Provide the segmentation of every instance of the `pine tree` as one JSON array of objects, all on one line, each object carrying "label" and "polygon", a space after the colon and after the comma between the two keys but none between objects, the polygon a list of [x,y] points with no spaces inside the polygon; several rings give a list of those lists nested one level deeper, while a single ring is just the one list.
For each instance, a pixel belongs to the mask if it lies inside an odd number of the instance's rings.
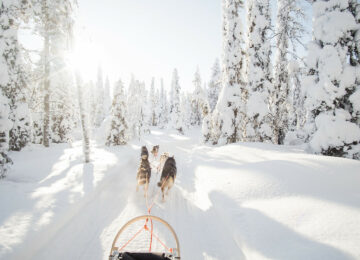
[{"label": "pine tree", "polygon": [[306,130],[309,134],[309,144],[314,152],[326,155],[337,156],[360,159],[360,124],[359,120],[360,110],[360,78],[359,73],[360,69],[358,44],[359,22],[358,10],[359,4],[355,1],[326,1],[318,0],[313,3],[313,40],[309,45],[307,64],[309,68],[308,73],[303,82],[306,90],[306,97],[305,105],[308,111]]},{"label": "pine tree", "polygon": [[9,114],[9,118],[12,122],[12,127],[9,131],[9,150],[20,151],[30,140],[30,115],[25,95],[27,84],[21,53],[21,49],[18,40],[18,29],[21,22],[20,18],[25,10],[29,8],[27,1],[1,1],[0,6],[0,66],[0,88],[2,93],[8,100],[8,104],[10,109]]},{"label": "pine tree", "polygon": [[289,126],[288,115],[288,109],[290,105],[290,89],[289,76],[287,68],[289,61],[289,48],[291,43],[294,49],[299,41],[300,42],[304,29],[301,20],[304,16],[303,10],[299,4],[299,0],[279,0],[278,4],[276,34],[277,35],[276,42],[277,51],[275,57],[275,63],[274,67],[275,71],[274,76],[274,86],[270,94],[270,104],[273,117],[273,143],[282,145]]},{"label": "pine tree", "polygon": [[111,114],[111,122],[110,131],[109,131],[106,144],[109,146],[114,145],[125,145],[129,139],[128,132],[128,124],[126,120],[126,101],[123,84],[120,79],[115,85],[114,94],[112,105]]},{"label": "pine tree", "polygon": [[213,111],[215,108],[217,101],[218,101],[219,93],[221,89],[221,71],[219,63],[219,59],[216,59],[214,64],[212,68],[212,72],[210,81],[208,85],[208,95],[209,103],[211,111]]},{"label": "pine tree", "polygon": [[225,144],[232,143],[243,140],[243,136],[245,135],[245,129],[244,124],[246,121],[245,115],[246,91],[243,74],[244,66],[244,56],[245,54],[242,48],[244,42],[243,37],[241,17],[239,13],[243,6],[243,1],[239,0],[223,0],[223,85],[218,102],[215,109],[213,119],[213,128],[214,126],[212,141],[219,144]]},{"label": "pine tree", "polygon": [[184,132],[184,128],[182,120],[181,112],[180,107],[180,96],[181,88],[179,84],[179,78],[178,73],[176,68],[175,68],[172,75],[172,79],[170,97],[170,113],[171,127],[175,129],[180,133],[183,134]]},{"label": "pine tree", "polygon": [[259,1],[257,0],[249,0],[247,6],[247,13],[248,35],[246,59],[246,72],[248,93],[246,109],[247,116],[246,135],[246,140],[258,142],[268,141],[272,139],[271,116],[269,106],[269,90],[271,87],[271,77],[270,58],[271,54],[270,43],[268,36],[271,24],[270,5],[268,0]]}]

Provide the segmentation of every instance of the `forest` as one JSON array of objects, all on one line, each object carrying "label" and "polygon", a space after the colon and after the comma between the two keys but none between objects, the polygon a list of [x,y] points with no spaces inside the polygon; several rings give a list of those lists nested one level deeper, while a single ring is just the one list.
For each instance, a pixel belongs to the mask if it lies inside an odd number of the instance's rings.
[{"label": "forest", "polygon": [[[109,259],[109,254],[128,245],[136,250],[141,246],[148,249],[147,233],[137,242],[115,247],[111,244],[119,229],[132,218],[149,214],[167,220],[175,230],[180,242],[182,259],[203,259],[207,260],[238,259],[360,259],[360,191],[360,4],[358,0],[184,0],[180,1],[108,0],[0,0],[0,259]],[[93,59],[101,54],[85,45],[81,15],[93,4],[98,16],[89,16],[102,31],[118,34],[117,27],[129,17],[139,22],[124,24],[134,39],[123,37],[124,44],[115,41],[114,46],[133,55],[131,48],[139,53],[130,59],[124,55],[125,67],[113,67]],[[158,59],[150,71],[155,73],[146,79],[141,71],[142,65],[147,64],[143,53],[155,52],[156,46],[167,55],[172,51],[182,58],[182,62]],[[150,249],[174,253],[171,241],[155,226],[162,243],[157,243],[151,226]],[[209,19],[219,16],[219,55],[208,50],[217,43],[209,41],[203,44],[201,38],[216,31]],[[172,182],[164,196],[163,186],[169,176],[165,177],[165,163],[171,158]],[[181,28],[200,27],[209,22],[209,27],[189,33],[195,37],[182,39]],[[199,49],[185,49],[196,45],[198,40],[211,64],[205,68]],[[158,37],[161,28],[154,27],[149,18],[162,22],[169,33]],[[110,14],[118,16],[113,27],[105,27],[103,21]],[[139,172],[147,169],[145,185],[138,192]],[[194,64],[191,80],[186,76],[190,58],[203,65]],[[140,68],[126,78],[125,71],[131,62]],[[163,43],[151,45],[151,35]],[[176,27],[173,20],[190,27]],[[113,50],[108,50],[113,59],[118,58]],[[170,46],[172,36],[179,44]],[[149,40],[138,46],[134,41]],[[149,231],[147,218],[143,230]],[[108,10],[102,15],[99,5]],[[163,67],[168,67],[170,73],[164,73]],[[141,19],[139,14],[149,15]],[[115,76],[110,71],[119,71]]]}]

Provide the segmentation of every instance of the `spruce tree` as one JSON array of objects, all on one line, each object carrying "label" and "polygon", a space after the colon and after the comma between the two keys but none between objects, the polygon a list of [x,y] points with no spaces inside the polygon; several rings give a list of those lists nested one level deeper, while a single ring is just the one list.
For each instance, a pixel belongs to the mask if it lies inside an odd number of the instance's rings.
[{"label": "spruce tree", "polygon": [[101,66],[98,67],[96,86],[96,106],[95,125],[97,127],[99,127],[102,123],[105,118],[105,106],[104,108],[105,102],[105,95],[103,79],[103,74]]},{"label": "spruce tree", "polygon": [[170,100],[170,112],[171,128],[172,128],[176,129],[179,133],[183,134],[184,132],[184,128],[181,114],[180,105],[180,96],[181,88],[179,84],[179,78],[178,73],[176,68],[175,68],[172,75],[171,89]]},{"label": "spruce tree", "polygon": [[13,123],[8,135],[9,147],[10,150],[19,151],[30,141],[30,113],[25,94],[27,86],[27,80],[25,74],[21,52],[21,49],[18,40],[18,31],[21,21],[20,19],[24,11],[29,8],[27,1],[1,1],[0,6],[0,63],[1,67],[0,72],[0,87],[2,94],[8,99],[9,111],[9,118]]},{"label": "spruce tree", "polygon": [[111,109],[112,105],[110,94],[110,82],[108,77],[107,76],[105,80],[104,93],[104,118],[109,114]]},{"label": "spruce tree", "polygon": [[8,104],[9,103],[7,98],[3,95],[1,88],[0,91],[0,179],[6,176],[9,166],[12,162],[9,156],[8,155],[8,145],[9,141],[8,140],[9,132],[12,127],[12,122],[9,118],[10,112],[10,108]]},{"label": "spruce tree", "polygon": [[121,145],[125,145],[129,139],[128,132],[128,124],[126,120],[126,101],[123,84],[121,80],[120,80],[115,83],[114,95],[112,103],[111,116],[111,124],[106,143],[109,146]]},{"label": "spruce tree", "polygon": [[[73,13],[76,3],[72,0],[32,0],[33,9],[37,32],[39,33],[43,40],[43,49],[41,53],[41,61],[40,61],[42,85],[41,89],[43,101],[43,111],[41,120],[37,120],[42,122],[42,141],[44,146],[48,148],[52,135],[51,129],[56,130],[61,129],[61,127],[51,125],[51,120],[58,115],[52,114],[54,103],[61,103],[65,100],[72,100],[64,98],[61,96],[56,96],[56,91],[58,91],[57,80],[59,80],[59,73],[64,72],[65,62],[64,54],[69,47],[69,38],[71,38],[72,32],[72,27],[74,22]],[[70,105],[68,104],[63,104],[63,107]],[[63,84],[62,79],[60,81],[60,85]],[[58,133],[54,133],[58,136]]]},{"label": "spruce tree", "polygon": [[227,144],[236,142],[244,139],[246,118],[245,107],[247,95],[245,85],[243,72],[244,68],[244,58],[245,54],[243,49],[244,39],[240,10],[243,9],[243,0],[223,0],[223,76],[222,89],[220,95],[213,117],[213,132],[212,143]]},{"label": "spruce tree", "polygon": [[163,79],[161,79],[160,99],[160,106],[159,111],[160,109],[159,116],[159,124],[161,128],[164,128],[168,123],[168,117],[169,111],[167,97],[167,93],[165,89],[164,88]]},{"label": "spruce tree", "polygon": [[272,139],[271,116],[269,106],[269,90],[271,87],[271,76],[270,59],[271,53],[269,36],[269,32],[271,24],[270,5],[268,0],[259,1],[257,0],[251,0],[247,2],[247,19],[248,29],[247,36],[248,36],[246,56],[246,72],[248,95],[246,109],[247,116],[246,135],[246,140],[258,142],[268,141]]},{"label": "spruce tree", "polygon": [[74,112],[77,106],[76,105],[72,93],[75,84],[71,75],[70,71],[63,68],[62,71],[58,71],[55,76],[52,77],[51,92],[52,94],[50,98],[51,118],[51,141],[54,143],[68,143],[72,141],[72,133],[75,126],[75,122],[77,118]]},{"label": "spruce tree", "polygon": [[155,80],[156,79],[152,78],[150,90],[149,95],[149,102],[150,116],[150,120],[149,122],[151,126],[155,126],[157,125],[157,121],[156,104],[157,106],[156,101],[155,84]]},{"label": "spruce tree", "polygon": [[77,71],[75,72],[76,78],[76,82],[78,95],[79,109],[81,124],[83,139],[82,138],[83,144],[83,150],[85,162],[86,163],[90,162],[90,136],[89,125],[89,121],[87,116],[88,114],[85,109],[83,90],[83,84],[82,79],[79,72]]},{"label": "spruce tree", "polygon": [[326,1],[318,0],[313,3],[313,40],[309,45],[309,51],[307,59],[308,72],[303,82],[306,92],[306,98],[305,105],[308,111],[306,129],[309,134],[309,145],[314,152],[326,155],[337,156],[360,159],[360,124],[359,120],[360,110],[360,70],[358,42],[357,34],[359,33],[359,18],[358,14],[359,4],[355,1]]},{"label": "spruce tree", "polygon": [[278,144],[283,144],[287,132],[289,127],[289,122],[288,118],[290,103],[290,83],[288,69],[290,44],[295,48],[297,43],[301,41],[304,30],[303,26],[301,22],[304,17],[304,13],[299,3],[299,0],[279,0],[277,4],[277,21],[275,33],[276,33],[276,49],[274,69],[275,71],[274,76],[273,87],[270,94],[270,106],[272,114],[273,139],[273,143]]},{"label": "spruce tree", "polygon": [[289,109],[289,131],[288,131],[284,141],[285,144],[301,144],[305,142],[306,134],[304,130],[306,111],[304,104],[305,98],[301,83],[301,78],[304,76],[305,68],[300,67],[298,60],[291,60],[288,65],[289,76],[290,84],[290,103],[291,105]]},{"label": "spruce tree", "polygon": [[211,111],[213,111],[215,108],[217,101],[218,101],[219,93],[221,89],[221,71],[219,63],[219,59],[216,59],[214,64],[212,68],[211,78],[209,83],[208,86],[208,95],[209,103]]},{"label": "spruce tree", "polygon": [[149,125],[148,123],[150,115],[148,110],[147,99],[147,92],[145,88],[145,84],[136,80],[133,75],[129,87],[129,91],[127,101],[127,114],[129,125],[130,132],[132,137],[140,139],[142,135],[150,133]]},{"label": "spruce tree", "polygon": [[212,122],[211,115],[210,106],[207,100],[204,100],[202,104],[201,103],[202,116],[203,120],[202,121],[202,141],[205,143],[209,142],[211,138]]},{"label": "spruce tree", "polygon": [[180,108],[182,117],[182,121],[185,129],[189,129],[191,126],[191,121],[193,116],[192,109],[192,96],[191,94],[187,94],[184,92],[182,92],[181,95],[180,104]]},{"label": "spruce tree", "polygon": [[194,89],[193,94],[192,92],[191,109],[192,107],[191,114],[191,122],[190,122],[192,126],[199,126],[201,123],[202,119],[201,112],[202,114],[201,108],[201,104],[204,100],[205,99],[205,95],[203,90],[201,86],[201,79],[199,69],[198,67],[195,73],[193,81]]}]

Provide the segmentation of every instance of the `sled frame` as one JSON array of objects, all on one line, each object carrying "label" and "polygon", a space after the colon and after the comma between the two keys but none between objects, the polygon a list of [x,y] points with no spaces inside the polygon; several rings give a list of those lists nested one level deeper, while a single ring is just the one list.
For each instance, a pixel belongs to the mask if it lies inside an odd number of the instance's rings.
[{"label": "sled frame", "polygon": [[178,238],[174,230],[169,223],[159,217],[151,215],[143,215],[134,218],[130,220],[125,224],[123,225],[116,235],[113,241],[111,249],[109,256],[109,260],[112,260],[114,255],[113,254],[114,252],[118,252],[119,248],[115,246],[117,241],[121,234],[125,231],[127,227],[133,223],[137,222],[141,220],[153,220],[161,223],[162,224],[170,230],[176,243],[176,248],[173,248],[174,259],[180,260],[181,259],[180,254],[180,246]]}]

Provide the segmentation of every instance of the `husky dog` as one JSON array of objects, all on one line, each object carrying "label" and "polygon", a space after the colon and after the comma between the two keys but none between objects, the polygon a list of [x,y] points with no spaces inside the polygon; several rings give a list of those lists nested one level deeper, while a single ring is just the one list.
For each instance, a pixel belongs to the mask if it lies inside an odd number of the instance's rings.
[{"label": "husky dog", "polygon": [[147,191],[151,175],[151,169],[150,164],[148,158],[148,151],[145,145],[141,149],[141,160],[139,168],[137,174],[137,184],[136,191],[138,191],[140,185],[144,185],[144,196],[145,196]]},{"label": "husky dog", "polygon": [[157,169],[158,172],[162,172],[162,170],[166,161],[169,156],[170,155],[166,152],[164,153],[160,156],[159,163]]},{"label": "husky dog", "polygon": [[157,158],[159,150],[159,145],[154,145],[156,146],[153,146],[151,153],[155,159],[156,158]]},{"label": "husky dog", "polygon": [[[167,187],[166,195],[168,192],[172,187],[175,181],[176,176],[177,172],[176,163],[174,157],[171,157],[167,156],[165,163],[163,167],[160,182],[158,182],[158,186],[161,187],[162,195],[162,199],[164,202],[164,192]],[[165,154],[164,158],[166,156]]]},{"label": "husky dog", "polygon": [[149,154],[146,146],[142,146],[141,151],[141,157],[142,159],[146,159],[147,161]]}]

